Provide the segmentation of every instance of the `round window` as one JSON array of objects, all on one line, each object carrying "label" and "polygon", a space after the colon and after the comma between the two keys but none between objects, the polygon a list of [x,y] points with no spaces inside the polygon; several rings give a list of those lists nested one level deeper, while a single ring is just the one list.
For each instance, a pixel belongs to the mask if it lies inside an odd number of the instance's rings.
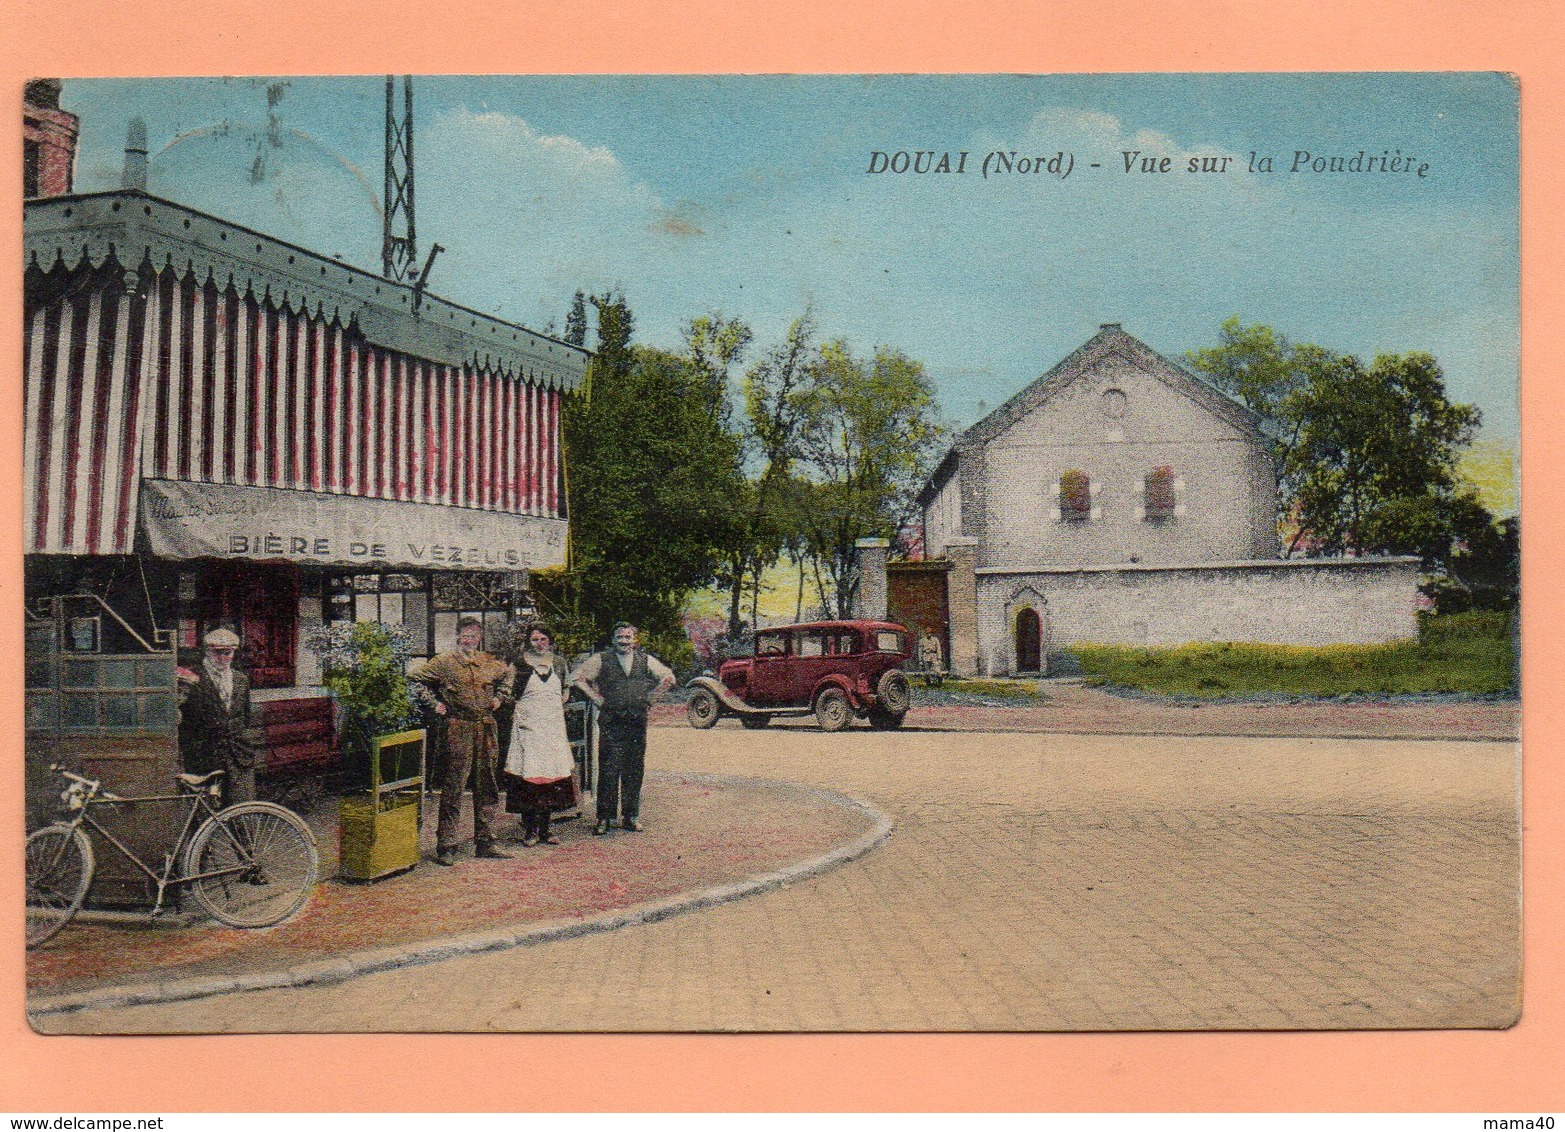
[{"label": "round window", "polygon": [[1127,397],[1123,390],[1116,388],[1110,388],[1103,393],[1103,408],[1106,416],[1112,419],[1119,419],[1123,417],[1126,411],[1127,403]]}]

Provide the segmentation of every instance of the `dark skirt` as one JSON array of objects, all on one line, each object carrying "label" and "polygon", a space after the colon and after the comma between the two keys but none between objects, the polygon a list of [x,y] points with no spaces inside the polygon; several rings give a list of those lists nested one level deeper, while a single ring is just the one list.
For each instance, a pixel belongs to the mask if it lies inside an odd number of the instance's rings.
[{"label": "dark skirt", "polygon": [[545,783],[530,782],[502,772],[502,787],[506,793],[506,812],[514,814],[541,810],[556,811],[574,808],[579,803],[574,777],[567,777]]}]

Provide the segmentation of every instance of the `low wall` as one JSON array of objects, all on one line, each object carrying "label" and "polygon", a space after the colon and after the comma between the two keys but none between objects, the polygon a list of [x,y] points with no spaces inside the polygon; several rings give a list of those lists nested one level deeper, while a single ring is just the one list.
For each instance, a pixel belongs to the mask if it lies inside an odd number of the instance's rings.
[{"label": "low wall", "polygon": [[1088,643],[1167,647],[1195,642],[1237,641],[1312,646],[1341,643],[1368,644],[1417,636],[1418,559],[1412,558],[1266,560],[1174,567],[1136,565],[1023,571],[989,568],[976,570],[979,670],[995,676],[1015,671],[1015,619],[1022,608],[1034,608],[1042,619],[1045,648]]}]

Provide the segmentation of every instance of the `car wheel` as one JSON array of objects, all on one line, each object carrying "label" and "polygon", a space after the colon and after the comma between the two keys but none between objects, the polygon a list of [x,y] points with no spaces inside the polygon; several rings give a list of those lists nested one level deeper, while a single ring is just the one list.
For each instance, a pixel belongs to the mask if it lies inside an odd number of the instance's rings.
[{"label": "car wheel", "polygon": [[905,714],[911,706],[912,697],[910,684],[904,672],[898,669],[891,669],[882,674],[876,687],[877,706],[889,714],[900,716]]},{"label": "car wheel", "polygon": [[740,716],[741,725],[747,729],[761,729],[767,727],[771,721],[771,716],[762,714],[756,715],[747,714]]},{"label": "car wheel", "polygon": [[717,698],[710,690],[699,688],[692,692],[687,705],[687,719],[692,727],[698,729],[707,729],[713,727],[719,719],[721,711]]},{"label": "car wheel", "polygon": [[905,719],[905,714],[892,713],[879,708],[869,710],[868,719],[871,727],[877,730],[893,730],[901,727]]},{"label": "car wheel", "polygon": [[814,710],[817,721],[822,730],[830,732],[840,731],[848,727],[853,717],[853,709],[847,696],[841,689],[830,687],[820,692],[815,701]]}]

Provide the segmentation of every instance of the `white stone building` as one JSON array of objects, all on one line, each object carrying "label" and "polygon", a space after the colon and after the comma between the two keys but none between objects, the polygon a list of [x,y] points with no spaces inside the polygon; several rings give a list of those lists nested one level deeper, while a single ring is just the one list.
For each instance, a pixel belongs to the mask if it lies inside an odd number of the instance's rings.
[{"label": "white stone building", "polygon": [[[922,492],[927,564],[891,567],[888,612],[944,636],[950,664],[958,672],[998,674],[1042,671],[1049,652],[1073,644],[1173,645],[1201,641],[1245,641],[1286,644],[1371,643],[1416,636],[1416,558],[1282,559],[1276,525],[1276,481],[1267,439],[1255,414],[1111,323],[1071,355],[962,434]],[[914,584],[915,575],[937,572],[944,576],[944,624],[936,626],[928,583]]]}]

